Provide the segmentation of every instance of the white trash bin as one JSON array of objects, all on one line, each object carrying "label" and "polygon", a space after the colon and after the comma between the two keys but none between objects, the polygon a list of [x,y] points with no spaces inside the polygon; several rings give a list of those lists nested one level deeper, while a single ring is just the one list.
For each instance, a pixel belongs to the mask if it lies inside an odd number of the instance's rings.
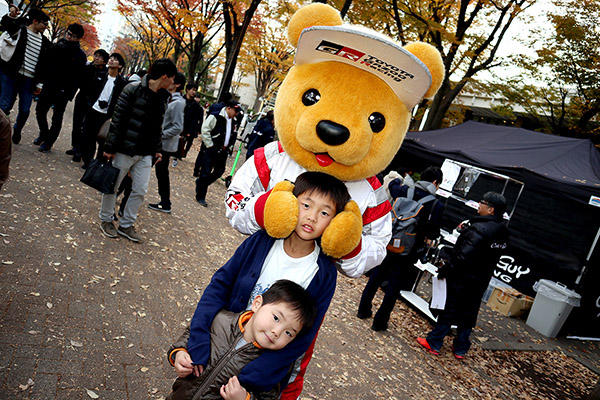
[{"label": "white trash bin", "polygon": [[559,332],[570,313],[573,307],[579,307],[581,296],[577,293],[569,289],[563,284],[543,279],[536,282],[533,288],[537,292],[534,302],[527,319],[526,324],[530,326],[545,336],[550,337],[555,337]]}]

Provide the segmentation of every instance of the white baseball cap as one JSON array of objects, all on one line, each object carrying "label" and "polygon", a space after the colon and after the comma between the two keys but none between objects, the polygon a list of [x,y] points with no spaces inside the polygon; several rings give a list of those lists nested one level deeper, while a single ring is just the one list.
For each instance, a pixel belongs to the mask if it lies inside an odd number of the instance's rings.
[{"label": "white baseball cap", "polygon": [[385,82],[405,105],[410,109],[420,102],[432,83],[431,73],[426,66],[414,55],[389,38],[374,31],[361,27],[345,26],[314,26],[303,30],[299,38],[295,58],[295,65],[309,64],[330,61],[342,62],[373,74]]}]

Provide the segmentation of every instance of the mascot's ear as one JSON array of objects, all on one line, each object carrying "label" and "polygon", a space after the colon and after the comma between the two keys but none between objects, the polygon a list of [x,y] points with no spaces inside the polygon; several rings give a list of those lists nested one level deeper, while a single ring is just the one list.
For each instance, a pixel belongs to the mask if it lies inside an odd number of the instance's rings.
[{"label": "mascot's ear", "polygon": [[432,76],[432,81],[431,85],[423,97],[430,100],[436,94],[442,83],[445,73],[443,62],[439,52],[435,47],[423,42],[415,42],[404,46],[404,49],[410,52],[426,65]]},{"label": "mascot's ear", "polygon": [[320,3],[311,3],[295,12],[290,21],[288,27],[288,39],[291,45],[296,47],[298,40],[303,29],[313,26],[331,26],[342,25],[342,20],[337,10],[328,5]]}]

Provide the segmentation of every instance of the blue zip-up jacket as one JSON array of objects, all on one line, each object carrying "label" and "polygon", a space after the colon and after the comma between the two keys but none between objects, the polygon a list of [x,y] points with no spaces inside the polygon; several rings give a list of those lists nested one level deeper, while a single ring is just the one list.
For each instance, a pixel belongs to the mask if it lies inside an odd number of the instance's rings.
[{"label": "blue zip-up jacket", "polygon": [[[236,313],[246,310],[251,293],[258,279],[265,260],[275,241],[262,229],[246,239],[238,248],[231,259],[213,275],[198,304],[190,326],[190,337],[186,346],[194,364],[206,366],[210,353],[210,328],[215,315],[223,309]],[[238,377],[240,383],[250,391],[267,392],[283,381],[288,373],[292,364],[309,348],[319,329],[335,291],[337,272],[332,259],[320,252],[317,262],[319,269],[307,289],[317,305],[317,316],[311,330],[299,336],[284,348],[277,351],[265,350],[263,354],[243,368]]]}]

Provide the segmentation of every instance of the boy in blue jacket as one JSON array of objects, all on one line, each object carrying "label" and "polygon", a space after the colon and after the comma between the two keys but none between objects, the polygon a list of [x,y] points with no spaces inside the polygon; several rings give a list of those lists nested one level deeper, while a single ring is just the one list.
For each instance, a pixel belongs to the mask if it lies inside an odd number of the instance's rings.
[{"label": "boy in blue jacket", "polygon": [[284,239],[273,239],[264,231],[258,231],[243,242],[229,261],[217,271],[201,297],[190,325],[190,337],[187,343],[188,358],[175,365],[176,370],[183,369],[186,363],[193,364],[196,374],[201,374],[210,354],[210,328],[216,314],[223,309],[233,312],[240,312],[250,308],[252,299],[264,292],[278,279],[288,279],[304,287],[317,304],[317,313],[314,326],[283,349],[276,352],[266,350],[255,360],[246,365],[241,371],[238,377],[240,384],[251,392],[268,392],[278,385],[283,388],[287,383],[292,365],[309,350],[331,301],[335,290],[337,272],[333,260],[322,252],[318,244],[320,237],[335,215],[343,210],[350,197],[344,183],[329,175],[318,172],[306,172],[298,176],[292,193],[298,198],[299,212],[297,226],[290,236]]}]

